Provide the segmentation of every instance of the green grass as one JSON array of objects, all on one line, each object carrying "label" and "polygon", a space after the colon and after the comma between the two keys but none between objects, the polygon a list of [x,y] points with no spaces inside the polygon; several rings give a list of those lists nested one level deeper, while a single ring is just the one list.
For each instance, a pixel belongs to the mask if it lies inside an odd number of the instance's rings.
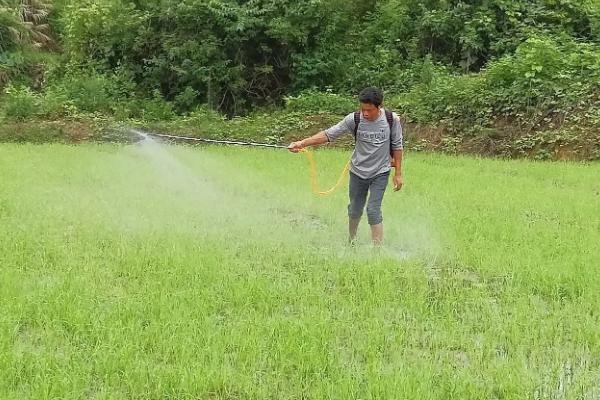
[{"label": "green grass", "polygon": [[[600,388],[600,165],[491,160],[408,153],[405,164],[405,187],[401,193],[388,192],[384,202],[386,245],[379,254],[370,250],[367,226],[361,225],[361,247],[346,249],[346,188],[327,198],[310,194],[305,158],[276,150],[205,147],[86,145],[79,146],[2,144],[0,154],[0,399],[598,399]],[[349,154],[340,150],[316,152],[323,186],[333,182]]]}]

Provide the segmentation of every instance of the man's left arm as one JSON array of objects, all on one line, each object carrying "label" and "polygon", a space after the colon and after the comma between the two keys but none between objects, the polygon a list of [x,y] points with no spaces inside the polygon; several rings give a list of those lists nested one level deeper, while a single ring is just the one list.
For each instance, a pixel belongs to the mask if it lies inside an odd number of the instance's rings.
[{"label": "man's left arm", "polygon": [[394,115],[394,122],[391,134],[392,159],[392,165],[395,169],[395,172],[393,180],[394,186],[394,191],[398,191],[403,187],[402,169],[403,147],[403,132],[401,123],[399,117],[396,115]]},{"label": "man's left arm", "polygon": [[402,164],[403,150],[401,149],[399,150],[393,150],[393,159],[392,164],[395,169],[395,173],[393,179],[394,187],[394,191],[398,191],[402,188],[403,184],[402,171]]}]

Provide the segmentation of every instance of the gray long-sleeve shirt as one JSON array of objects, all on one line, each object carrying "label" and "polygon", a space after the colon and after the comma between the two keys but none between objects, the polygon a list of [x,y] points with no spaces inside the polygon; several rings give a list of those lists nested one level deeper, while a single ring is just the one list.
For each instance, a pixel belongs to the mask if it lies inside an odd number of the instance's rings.
[{"label": "gray long-sleeve shirt", "polygon": [[[379,118],[374,121],[369,121],[361,114],[360,122],[358,126],[355,149],[352,156],[351,163],[351,171],[358,176],[364,179],[368,179],[386,172],[390,170],[390,136],[392,150],[401,150],[403,146],[402,126],[397,114],[393,113],[393,123],[391,133],[385,114],[385,110],[381,107]],[[347,133],[353,134],[355,128],[354,113],[349,113],[341,122],[325,131],[326,136],[330,142],[335,140]]]}]

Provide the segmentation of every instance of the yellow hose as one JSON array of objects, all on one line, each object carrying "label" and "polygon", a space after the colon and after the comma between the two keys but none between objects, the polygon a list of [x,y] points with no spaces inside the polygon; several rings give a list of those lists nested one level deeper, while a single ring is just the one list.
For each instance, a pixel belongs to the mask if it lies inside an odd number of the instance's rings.
[{"label": "yellow hose", "polygon": [[317,167],[316,162],[313,155],[311,151],[307,149],[302,149],[301,151],[306,157],[309,163],[310,171],[311,188],[313,193],[316,195],[320,195],[324,196],[329,195],[333,193],[343,184],[344,178],[348,172],[350,168],[350,161],[347,163],[334,186],[328,190],[323,191],[319,190],[318,184],[317,173]]}]

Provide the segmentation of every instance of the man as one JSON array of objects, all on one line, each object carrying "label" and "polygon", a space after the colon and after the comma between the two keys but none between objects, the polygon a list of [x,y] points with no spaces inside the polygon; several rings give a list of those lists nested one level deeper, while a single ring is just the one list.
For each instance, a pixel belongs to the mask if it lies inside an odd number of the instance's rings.
[{"label": "man", "polygon": [[[382,107],[383,99],[383,92],[377,88],[369,87],[359,93],[360,112],[348,114],[339,124],[303,140],[291,143],[287,148],[292,152],[297,153],[306,147],[318,145],[334,141],[347,133],[355,133],[355,149],[352,155],[350,173],[348,214],[349,218],[349,243],[354,244],[359,223],[366,203],[368,220],[371,230],[373,244],[377,246],[383,242],[383,221],[381,207],[384,194],[389,178],[391,166],[395,168],[393,179],[394,191],[400,190],[403,184],[401,167],[403,151],[403,141],[401,124],[397,115],[386,110]],[[393,161],[390,166],[390,155]]]}]

